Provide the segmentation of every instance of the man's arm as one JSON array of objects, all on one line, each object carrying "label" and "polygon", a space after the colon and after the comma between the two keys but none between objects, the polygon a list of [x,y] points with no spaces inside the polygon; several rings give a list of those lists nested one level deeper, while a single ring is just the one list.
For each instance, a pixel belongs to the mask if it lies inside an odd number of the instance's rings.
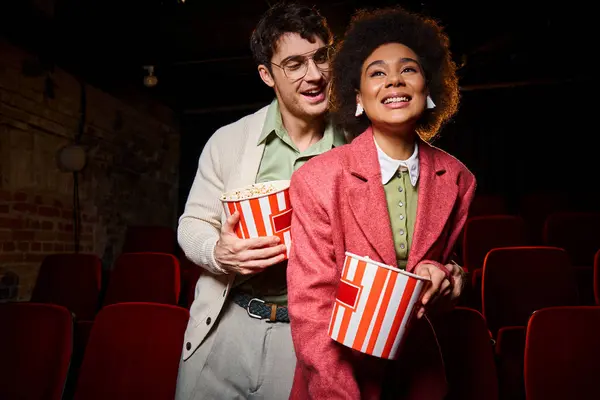
[{"label": "man's arm", "polygon": [[201,266],[213,273],[224,273],[223,269],[214,258],[214,248],[219,238],[221,227],[221,217],[223,210],[219,199],[224,190],[224,176],[223,172],[228,166],[221,164],[228,161],[222,159],[219,153],[217,133],[208,140],[201,153],[195,177],[187,199],[184,212],[179,220],[178,231],[178,240],[181,247],[188,258],[196,264]]},{"label": "man's arm", "polygon": [[184,212],[179,221],[178,232],[178,240],[181,247],[190,260],[211,272],[217,274],[234,272],[244,274],[256,273],[267,267],[282,262],[286,250],[285,246],[279,243],[279,238],[275,236],[250,239],[240,239],[234,234],[234,229],[239,219],[237,213],[226,220],[225,224],[221,224],[223,208],[220,198],[225,189],[225,181],[230,175],[232,166],[240,161],[240,152],[232,147],[232,141],[225,137],[223,131],[218,131],[208,141],[201,154],[196,175],[187,200]]}]

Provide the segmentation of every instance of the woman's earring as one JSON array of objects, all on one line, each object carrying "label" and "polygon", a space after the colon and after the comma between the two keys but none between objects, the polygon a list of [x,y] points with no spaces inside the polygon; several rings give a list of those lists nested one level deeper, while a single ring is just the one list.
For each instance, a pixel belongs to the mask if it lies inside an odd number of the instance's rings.
[{"label": "woman's earring", "polygon": [[358,102],[356,109],[355,116],[358,117],[362,115],[364,111],[364,110],[361,104],[359,103]]},{"label": "woman's earring", "polygon": [[436,107],[436,106],[432,99],[430,95],[428,95],[426,99],[426,108],[428,109],[432,109]]}]

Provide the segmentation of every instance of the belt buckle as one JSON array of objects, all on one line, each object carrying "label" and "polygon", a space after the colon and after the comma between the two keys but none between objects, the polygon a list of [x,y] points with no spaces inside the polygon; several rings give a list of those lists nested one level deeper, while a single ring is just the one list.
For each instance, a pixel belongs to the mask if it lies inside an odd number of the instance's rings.
[{"label": "belt buckle", "polygon": [[254,300],[260,303],[265,304],[265,301],[261,299],[257,298],[252,298],[248,303],[246,309],[249,316],[256,319],[264,319],[259,315],[255,314],[250,311],[250,306]]}]

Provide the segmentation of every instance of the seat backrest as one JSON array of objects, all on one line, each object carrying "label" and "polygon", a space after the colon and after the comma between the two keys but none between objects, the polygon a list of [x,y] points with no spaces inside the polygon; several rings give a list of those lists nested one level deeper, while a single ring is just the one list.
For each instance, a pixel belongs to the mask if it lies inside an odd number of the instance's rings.
[{"label": "seat backrest", "polygon": [[121,303],[104,307],[98,314],[90,334],[84,359],[80,370],[74,400],[112,399],[117,400],[141,399],[148,400],[172,400],[175,395],[177,377],[185,331],[189,316],[188,311],[182,307],[155,303]]},{"label": "seat backrest", "polygon": [[157,253],[125,253],[118,257],[111,275],[103,303],[104,306],[121,302],[152,302],[168,304],[177,304],[180,293],[180,282],[181,278],[178,259],[171,254]]},{"label": "seat backrest", "polygon": [[43,304],[25,302],[0,304],[0,399],[5,400],[36,400],[40,399],[61,400],[67,376],[72,352],[73,338],[73,322],[71,314],[66,308],[52,304]]},{"label": "seat backrest", "polygon": [[138,252],[154,252],[171,254],[175,255],[177,247],[176,233],[174,229],[170,227],[156,226],[129,226],[127,229],[124,242],[121,253]]},{"label": "seat backrest", "polygon": [[523,247],[503,248],[491,250],[485,259],[482,284],[482,309],[489,328],[494,336],[499,328],[507,326],[525,326],[530,316],[534,311],[547,307],[578,304],[578,295],[574,272],[565,249],[539,246],[536,247]]},{"label": "seat backrest", "polygon": [[528,236],[524,220],[521,217],[509,215],[494,215],[492,216],[482,216],[469,218],[466,223],[464,228],[462,244],[463,248],[462,252],[464,261],[464,266],[469,272],[483,267],[483,262],[487,253],[494,248],[518,246],[525,246],[529,244]]},{"label": "seat backrest", "polygon": [[492,339],[483,317],[478,311],[469,308],[457,307],[451,311],[440,316],[433,321],[436,333],[443,355],[449,391],[446,400],[476,400],[480,399],[493,400],[498,400],[498,383],[494,358]]},{"label": "seat backrest", "polygon": [[574,266],[592,266],[595,253],[600,249],[600,213],[580,212],[570,212],[564,211],[551,214],[545,221],[543,236],[545,245],[563,248],[566,250]]},{"label": "seat backrest", "polygon": [[57,304],[65,307],[75,315],[77,319],[89,320],[93,319],[99,307],[99,300],[101,285],[101,261],[98,256],[91,254],[55,254],[46,256],[42,262],[31,297],[32,302]]},{"label": "seat backrest", "polygon": [[574,307],[556,307],[540,310],[534,313],[527,326],[524,374],[527,400],[561,400],[565,399],[590,400],[599,398],[598,379],[600,375],[600,307],[592,306],[578,306]]}]

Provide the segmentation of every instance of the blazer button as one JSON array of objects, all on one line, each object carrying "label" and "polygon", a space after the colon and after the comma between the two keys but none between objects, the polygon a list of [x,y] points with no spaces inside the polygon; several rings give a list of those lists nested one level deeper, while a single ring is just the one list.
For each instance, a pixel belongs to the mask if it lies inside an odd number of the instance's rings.
[{"label": "blazer button", "polygon": [[209,325],[210,325],[211,321],[211,319],[209,316],[206,320],[206,324]]},{"label": "blazer button", "polygon": [[186,345],[186,350],[190,351],[192,346],[191,347],[191,343],[189,342],[187,342]]}]

